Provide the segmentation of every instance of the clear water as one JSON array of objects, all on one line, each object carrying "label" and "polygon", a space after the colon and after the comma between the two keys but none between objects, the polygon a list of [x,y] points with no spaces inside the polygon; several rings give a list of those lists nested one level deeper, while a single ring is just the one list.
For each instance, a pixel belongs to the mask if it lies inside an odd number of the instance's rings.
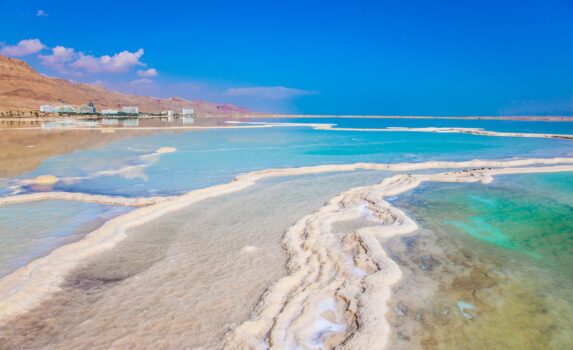
[{"label": "clear water", "polygon": [[[61,177],[87,177],[71,182],[61,182],[49,189],[64,191],[130,196],[178,194],[194,189],[229,181],[238,174],[262,169],[361,162],[418,162],[430,160],[449,160],[494,159],[518,157],[542,157],[565,156],[573,154],[572,142],[564,140],[490,137],[460,134],[355,132],[314,130],[301,127],[282,127],[269,129],[238,129],[179,132],[161,132],[153,135],[131,138],[95,149],[79,151],[47,159],[37,169],[19,177],[28,178],[49,174]],[[104,170],[116,170],[124,167],[143,163],[147,166],[136,174],[92,177],[96,172]],[[161,155],[157,160],[148,164],[139,157],[150,153],[161,147],[176,147],[177,152]],[[9,181],[5,185],[2,194],[10,194]],[[27,187],[26,191],[43,190],[47,189]],[[354,122],[363,123],[362,119]]]},{"label": "clear water", "polygon": [[564,273],[573,282],[573,238],[573,173],[557,173],[555,174],[536,174],[501,176],[488,186],[474,184],[465,186],[455,185],[429,185],[415,195],[416,205],[421,207],[425,217],[431,217],[446,230],[469,236],[474,239],[496,248],[519,253],[526,261]]},{"label": "clear water", "polygon": [[[427,321],[437,325],[425,337],[440,345],[434,348],[445,349],[517,348],[522,349],[568,349],[573,342],[573,250],[573,173],[500,176],[491,185],[465,184],[428,184],[395,201],[395,205],[406,208],[437,241],[433,243],[445,250],[431,257],[441,265],[441,273],[432,277],[439,285],[437,294],[426,300]],[[472,305],[475,309],[446,313],[442,312],[458,302]],[[455,334],[450,333],[453,328],[459,329]],[[426,246],[424,254],[430,251]]]},{"label": "clear water", "polygon": [[540,133],[569,134],[573,134],[573,117],[570,121],[558,122],[499,120],[455,119],[399,119],[369,118],[284,118],[274,119],[264,119],[269,122],[284,122],[317,123],[336,124],[336,127],[347,128],[375,128],[398,127],[407,127],[416,128],[432,126],[435,127],[452,127],[475,128],[481,128],[492,131],[505,132]]},{"label": "clear water", "polygon": [[[541,175],[515,175],[499,177],[489,186],[452,184],[427,185],[399,199],[397,203],[410,211],[415,218],[449,244],[442,264],[450,269],[439,282],[441,294],[436,297],[457,319],[438,318],[432,336],[447,346],[433,348],[490,348],[503,343],[506,348],[565,348],[573,329],[564,327],[568,322],[573,325],[573,269],[573,174],[545,174]],[[229,181],[238,174],[262,169],[361,162],[395,163],[428,161],[573,156],[573,141],[551,139],[489,137],[472,135],[401,132],[388,133],[314,130],[304,127],[283,127],[279,128],[187,131],[167,131],[127,138],[90,149],[63,154],[46,159],[36,169],[13,178],[0,179],[0,195],[53,190],[125,196],[141,196],[177,194]],[[61,201],[46,201],[0,207],[0,277],[64,244],[75,241],[109,218],[120,214],[129,209]],[[489,130],[552,133],[573,133],[573,123],[511,122],[507,121],[380,119],[301,119],[300,122],[336,123],[340,126],[362,128],[396,126],[426,127],[433,126],[481,127]],[[474,270],[477,263],[497,279],[496,287],[483,287],[477,295],[470,288],[477,279],[470,274],[463,283],[445,282],[448,277],[453,279]],[[372,177],[340,183],[332,179],[321,184],[327,189],[321,201],[346,186],[373,181]],[[55,175],[63,180],[52,186],[22,186],[21,180],[34,178],[41,175]],[[229,215],[230,224],[242,226],[256,222],[257,217]],[[265,211],[286,205],[277,199],[262,206],[249,205]],[[177,152],[147,157],[161,147],[175,147]],[[198,227],[204,242],[209,248],[210,231]],[[114,171],[131,166],[137,167],[120,173],[101,175],[101,171]],[[283,201],[294,201],[292,196],[281,196],[278,191],[275,196]],[[227,226],[216,226],[218,234],[225,235]],[[307,209],[300,205],[296,217]],[[212,220],[215,226],[227,221]],[[163,278],[169,278],[158,271],[153,271]],[[451,332],[464,326],[462,332]]]},{"label": "clear water", "polygon": [[15,349],[78,349],[90,344],[89,348],[106,349],[219,349],[221,338],[228,326],[244,321],[255,306],[265,289],[283,275],[286,259],[281,242],[284,232],[301,218],[323,206],[324,202],[348,188],[378,183],[386,174],[374,171],[356,172],[275,178],[264,180],[249,189],[199,202],[142,226],[128,229],[128,237],[113,249],[88,259],[73,273],[59,295],[39,308],[31,315],[15,325],[3,327],[0,339],[4,338],[0,348]]},{"label": "clear water", "polygon": [[37,258],[45,255],[57,247],[76,241],[99,226],[107,220],[131,210],[123,207],[113,207],[96,204],[66,201],[51,201],[43,201],[0,206],[0,277],[7,274]]}]

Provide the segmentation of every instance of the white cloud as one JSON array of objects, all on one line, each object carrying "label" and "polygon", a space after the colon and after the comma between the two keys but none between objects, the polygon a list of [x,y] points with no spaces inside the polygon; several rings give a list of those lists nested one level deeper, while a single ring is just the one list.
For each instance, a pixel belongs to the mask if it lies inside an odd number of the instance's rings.
[{"label": "white cloud", "polygon": [[[106,73],[124,73],[129,71],[136,66],[146,66],[141,60],[144,50],[140,49],[134,52],[130,52],[126,50],[113,55],[93,56],[77,51],[72,48],[67,48],[63,46],[57,46],[52,49],[52,53],[48,55],[40,55],[38,56],[44,66],[48,67],[62,74],[76,76],[83,76],[87,73],[91,74]],[[148,77],[157,76],[157,72],[155,69],[139,70],[138,73],[139,77]]]},{"label": "white cloud", "polygon": [[39,9],[36,14],[36,16],[41,17],[46,17],[49,15],[44,11],[45,10]]},{"label": "white cloud", "polygon": [[0,49],[0,54],[8,56],[18,57],[23,56],[29,55],[41,51],[47,47],[38,39],[24,39],[26,40],[21,40],[18,44],[9,46],[5,46]]},{"label": "white cloud", "polygon": [[57,46],[52,49],[52,55],[38,55],[43,65],[50,67],[58,71],[64,71],[66,64],[74,60],[77,56],[77,54],[73,48],[68,48],[61,46]]},{"label": "white cloud", "polygon": [[156,69],[152,68],[145,70],[139,70],[137,71],[137,75],[140,77],[156,77],[158,74]]},{"label": "white cloud", "polygon": [[281,86],[263,86],[261,87],[241,87],[231,88],[227,89],[224,93],[225,96],[243,97],[254,97],[268,99],[274,99],[278,100],[285,99],[289,99],[294,97],[310,95],[318,93],[315,91],[311,91],[293,88],[289,88]]},{"label": "white cloud", "polygon": [[105,55],[97,57],[80,53],[78,59],[69,66],[75,69],[91,73],[122,73],[127,71],[136,66],[144,66],[145,64],[140,61],[140,59],[144,52],[143,48],[135,52],[123,51],[112,56]]}]

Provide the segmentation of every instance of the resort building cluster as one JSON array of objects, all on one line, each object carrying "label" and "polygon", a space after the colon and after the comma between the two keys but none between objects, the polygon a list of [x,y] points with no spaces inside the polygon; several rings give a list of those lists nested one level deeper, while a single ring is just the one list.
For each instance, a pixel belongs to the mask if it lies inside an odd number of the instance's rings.
[{"label": "resort building cluster", "polygon": [[[92,115],[99,114],[109,116],[109,115],[130,116],[137,116],[140,114],[138,106],[125,106],[120,109],[104,109],[98,112],[92,100],[86,105],[82,105],[77,107],[70,105],[40,105],[40,112],[46,113],[67,114],[73,114]],[[190,108],[182,108],[180,114],[172,110],[163,111],[159,114],[171,117],[178,114],[183,117],[190,117],[194,115],[194,109]]]}]

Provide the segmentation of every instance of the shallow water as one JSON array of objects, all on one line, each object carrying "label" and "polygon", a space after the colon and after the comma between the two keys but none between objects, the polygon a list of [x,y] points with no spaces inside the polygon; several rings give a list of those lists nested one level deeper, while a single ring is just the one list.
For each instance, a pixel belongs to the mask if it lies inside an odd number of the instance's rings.
[{"label": "shallow water", "polygon": [[[400,162],[420,162],[430,160],[445,160],[498,159],[516,157],[545,157],[564,156],[572,154],[571,142],[564,140],[491,137],[459,134],[411,133],[385,133],[315,130],[300,127],[280,127],[282,128],[206,130],[183,132],[162,132],[147,136],[135,137],[91,150],[79,151],[51,158],[45,161],[34,171],[24,174],[17,178],[32,179],[41,175],[54,175],[61,178],[75,177],[46,188],[22,187],[19,191],[55,190],[127,196],[138,196],[180,194],[190,190],[230,181],[237,174],[261,169],[361,162],[395,163]],[[162,155],[152,162],[145,161],[140,158],[162,147],[175,147],[177,152]],[[98,176],[99,171],[117,170],[135,165],[141,165],[137,172],[123,172]],[[0,190],[0,194],[14,193],[8,186],[19,183],[15,180],[6,180],[4,191]]]},{"label": "shallow water", "polygon": [[[392,203],[407,210],[423,227],[421,234],[398,240],[389,246],[409,276],[396,293],[394,321],[397,326],[396,348],[411,348],[415,346],[431,349],[481,349],[485,348],[554,349],[568,349],[573,342],[573,277],[571,268],[573,261],[573,173],[501,176],[489,185],[427,184]],[[412,291],[415,281],[430,286],[423,295]]]},{"label": "shallow water", "polygon": [[360,172],[274,179],[265,181],[248,190],[204,201],[127,232],[129,237],[113,249],[83,263],[69,278],[63,291],[36,309],[7,325],[0,336],[0,348],[11,349],[19,348],[72,349],[85,346],[95,349],[153,348],[158,349],[202,348],[209,349],[217,348],[217,344],[228,328],[245,320],[267,287],[284,274],[285,256],[281,247],[282,234],[300,218],[319,208],[334,195],[351,187],[379,182],[385,175],[379,172]]},{"label": "shallow water", "polygon": [[[285,258],[279,242],[285,230],[339,192],[352,187],[379,182],[387,173],[359,171],[266,180],[247,190],[197,203],[128,232],[129,237],[112,250],[85,261],[68,278],[63,290],[36,309],[17,319],[0,332],[0,348],[214,348],[226,330],[246,319],[267,287],[284,273]],[[564,349],[573,342],[571,325],[573,280],[569,267],[572,262],[573,174],[503,175],[490,185],[433,184],[394,199],[395,204],[408,210],[424,228],[421,233],[385,242],[385,247],[404,270],[405,278],[395,291],[396,297],[390,317],[395,327],[393,349],[555,348]],[[383,133],[315,130],[303,127],[275,128],[153,132],[109,139],[95,147],[55,155],[43,161],[36,169],[0,180],[0,195],[54,190],[127,196],[181,194],[188,191],[230,181],[238,174],[261,169],[362,162],[383,163],[572,156],[572,141],[408,132]],[[58,246],[76,240],[110,215],[105,207],[90,204],[48,201],[0,207],[0,227],[7,227],[2,255],[18,257],[14,266],[20,266]],[[463,121],[450,126],[451,121],[408,121],[409,125],[390,125],[398,120],[385,126],[449,126],[482,127],[495,131],[568,132],[566,123],[495,122],[487,127],[479,121]],[[340,127],[379,127],[380,120],[336,119]],[[21,183],[47,173],[61,178],[54,186]],[[349,222],[337,228],[346,232],[362,226],[365,222]],[[164,146],[177,149],[172,153],[155,153]],[[5,158],[18,159],[17,153]]]},{"label": "shallow water", "polygon": [[7,274],[37,258],[45,255],[57,247],[79,240],[86,234],[94,230],[107,220],[127,212],[131,208],[108,206],[90,203],[51,200],[0,206],[0,277]]},{"label": "shallow water", "polygon": [[[404,119],[394,118],[390,119],[380,118],[276,118],[271,119],[262,119],[269,122],[288,122],[336,124],[336,127],[345,128],[371,128],[404,127],[416,128],[433,127],[481,128],[492,131],[505,132],[540,133],[567,134],[573,134],[573,117],[568,121],[556,121],[548,122],[544,121],[510,120],[489,120],[467,119],[462,118],[456,119]],[[253,121],[261,121],[257,119]]]}]

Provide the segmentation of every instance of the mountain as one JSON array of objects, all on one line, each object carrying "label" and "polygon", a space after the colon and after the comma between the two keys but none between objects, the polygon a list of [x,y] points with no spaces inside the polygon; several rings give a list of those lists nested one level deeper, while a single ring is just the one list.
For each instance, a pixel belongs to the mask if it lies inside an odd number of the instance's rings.
[{"label": "mountain", "polygon": [[244,113],[249,110],[226,104],[219,104],[203,101],[191,101],[176,97],[164,99],[147,96],[138,96],[111,91],[99,86],[72,82],[67,80],[48,77],[38,73],[26,63],[20,60],[0,55],[0,111],[18,111],[23,112],[38,111],[41,104],[63,104],[78,105],[87,104],[91,99],[95,104],[97,109],[112,108],[116,109],[120,106],[138,106],[141,112],[159,112],[163,110],[178,110],[182,108],[194,108],[197,114],[214,115]]}]

